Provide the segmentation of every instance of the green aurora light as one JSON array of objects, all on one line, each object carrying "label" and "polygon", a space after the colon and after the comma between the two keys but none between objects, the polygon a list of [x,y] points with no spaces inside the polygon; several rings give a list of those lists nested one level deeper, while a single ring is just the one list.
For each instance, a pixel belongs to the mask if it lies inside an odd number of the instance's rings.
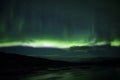
[{"label": "green aurora light", "polygon": [[[73,46],[99,46],[109,44],[105,41],[97,42],[93,44],[93,42],[89,42],[79,41],[71,41],[71,42],[56,40],[47,40],[33,39],[34,40],[24,42],[22,41],[10,41],[12,42],[9,41],[0,43],[0,47],[15,46],[26,46],[35,48],[38,47],[46,47],[61,48],[69,48]],[[113,46],[120,46],[120,41],[118,40],[114,40],[110,42],[110,45]]]},{"label": "green aurora light", "polygon": [[93,1],[83,2],[79,0],[67,2],[63,1],[59,1],[39,0],[34,0],[30,1],[26,0],[3,0],[0,4],[0,12],[1,10],[0,19],[0,47],[15,46],[20,46],[41,47],[49,47],[64,48],[68,48],[74,46],[87,46],[104,45],[109,44],[112,46],[120,46],[120,28],[118,24],[119,22],[117,18],[119,18],[120,14],[118,6],[119,4],[114,3],[110,2],[109,3],[104,1],[99,2]]}]

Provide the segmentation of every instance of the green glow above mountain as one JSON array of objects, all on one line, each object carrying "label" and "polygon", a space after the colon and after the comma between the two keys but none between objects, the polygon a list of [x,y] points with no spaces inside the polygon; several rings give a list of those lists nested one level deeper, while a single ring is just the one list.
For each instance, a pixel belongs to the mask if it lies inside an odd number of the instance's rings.
[{"label": "green glow above mountain", "polygon": [[[90,42],[89,40],[89,42],[79,41],[66,41],[54,40],[48,39],[44,40],[36,39],[32,39],[34,40],[22,41],[23,40],[19,41],[9,41],[0,43],[0,47],[15,46],[26,46],[35,48],[40,47],[46,47],[61,48],[69,48],[73,46],[99,46],[109,44],[105,41],[103,41],[94,43],[94,41]],[[111,41],[110,45],[113,46],[120,46],[120,41],[116,40],[112,41]]]}]

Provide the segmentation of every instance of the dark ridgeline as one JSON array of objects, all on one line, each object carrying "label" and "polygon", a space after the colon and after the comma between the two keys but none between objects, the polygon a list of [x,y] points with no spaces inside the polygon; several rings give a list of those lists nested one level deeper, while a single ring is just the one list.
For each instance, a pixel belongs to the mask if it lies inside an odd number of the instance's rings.
[{"label": "dark ridgeline", "polygon": [[18,69],[23,68],[24,69],[28,69],[28,71],[31,69],[46,69],[50,67],[55,67],[53,68],[60,67],[66,67],[70,65],[70,64],[74,64],[75,63],[62,61],[56,60],[52,60],[41,58],[34,57],[22,55],[11,53],[5,53],[1,52],[0,55],[0,61],[1,69],[6,69],[4,70],[11,69]]},{"label": "dark ridgeline", "polygon": [[33,57],[22,55],[12,53],[8,53],[0,52],[0,79],[5,80],[17,80],[21,78],[23,78],[21,77],[28,74],[32,74],[37,71],[46,70],[50,68],[59,68],[71,66],[75,65],[74,63],[68,62],[63,61],[51,60],[40,58]]},{"label": "dark ridgeline", "polygon": [[[49,70],[49,68],[54,68],[52,69],[58,70],[65,69],[74,68],[75,66],[80,68],[81,69],[89,69],[96,66],[113,67],[119,67],[120,65],[120,57],[99,57],[93,58],[80,62],[70,62],[55,60],[44,59],[44,58],[33,57],[22,55],[15,53],[17,54],[11,53],[5,53],[1,52],[0,55],[0,73],[1,78],[4,78],[1,80],[6,80],[10,79],[15,80],[21,79],[24,76],[28,74],[33,74],[37,71],[45,70]],[[118,53],[120,52],[120,48],[119,47],[115,47],[111,48],[110,46],[103,46],[101,47],[96,47],[98,50],[99,52],[99,49],[104,49],[106,48],[107,50],[114,51],[114,53]],[[87,49],[88,51],[91,50],[91,52],[93,51],[89,48],[91,47],[75,47],[75,49],[72,48],[73,52],[76,48],[78,50],[79,48],[79,50],[83,49]],[[113,50],[110,50],[111,49]]]}]

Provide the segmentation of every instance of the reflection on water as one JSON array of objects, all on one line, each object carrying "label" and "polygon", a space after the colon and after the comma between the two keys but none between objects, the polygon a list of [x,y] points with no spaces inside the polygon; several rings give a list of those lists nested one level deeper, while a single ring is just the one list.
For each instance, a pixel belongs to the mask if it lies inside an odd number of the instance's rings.
[{"label": "reflection on water", "polygon": [[37,71],[35,73],[28,75],[25,76],[20,79],[21,80],[120,80],[120,68],[110,67],[98,67],[84,68],[76,67],[72,67],[70,68],[52,69]]}]

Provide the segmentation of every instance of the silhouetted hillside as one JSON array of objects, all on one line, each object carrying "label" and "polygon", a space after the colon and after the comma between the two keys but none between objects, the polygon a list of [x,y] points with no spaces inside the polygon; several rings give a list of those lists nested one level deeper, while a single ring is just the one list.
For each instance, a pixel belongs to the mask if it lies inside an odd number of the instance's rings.
[{"label": "silhouetted hillside", "polygon": [[27,74],[32,74],[37,71],[44,70],[48,70],[50,68],[54,68],[67,67],[71,65],[74,65],[74,63],[67,62],[61,61],[48,60],[48,59],[39,58],[27,56],[16,54],[10,53],[6,53],[0,52],[0,74],[1,78],[5,78],[2,80],[9,80],[9,78],[13,80],[19,79],[18,78],[18,77],[23,75],[23,76]]},{"label": "silhouetted hillside", "polygon": [[[72,67],[76,66],[82,69],[86,69],[86,68],[88,69],[93,66],[107,66],[111,67],[116,66],[114,67],[118,66],[119,68],[120,64],[120,58],[118,57],[99,57],[87,59],[87,60],[75,63],[73,62],[67,62],[63,61],[51,60],[40,58],[33,57],[16,54],[10,53],[5,53],[1,52],[0,55],[0,73],[2,77],[1,78],[3,77],[4,79],[2,80],[9,80],[9,78],[13,80],[19,79],[19,75],[21,79],[21,76],[23,76],[27,74],[34,74],[34,72],[44,70],[55,69],[55,71],[57,67],[58,70],[65,69],[69,69],[69,67],[70,67],[74,68]],[[6,76],[8,77],[5,77]]]},{"label": "silhouetted hillside", "polygon": [[40,66],[38,67],[40,68],[55,67],[62,66],[66,66],[72,64],[69,62],[61,61],[51,60],[40,58],[28,56],[16,54],[10,53],[5,53],[1,52],[0,55],[0,61],[1,67],[5,67],[3,68],[7,67],[16,68],[21,68],[26,67],[27,68]]},{"label": "silhouetted hillside", "polygon": [[12,68],[16,69],[19,68],[17,69],[21,68],[25,68],[30,69],[28,68],[33,69],[45,69],[51,67],[62,67],[71,66],[75,66],[90,65],[119,65],[120,61],[120,57],[101,57],[89,58],[79,62],[69,62],[56,60],[52,60],[36,57],[34,57],[22,55],[10,53],[5,53],[1,52],[0,55],[0,62],[1,68],[7,69]]}]

